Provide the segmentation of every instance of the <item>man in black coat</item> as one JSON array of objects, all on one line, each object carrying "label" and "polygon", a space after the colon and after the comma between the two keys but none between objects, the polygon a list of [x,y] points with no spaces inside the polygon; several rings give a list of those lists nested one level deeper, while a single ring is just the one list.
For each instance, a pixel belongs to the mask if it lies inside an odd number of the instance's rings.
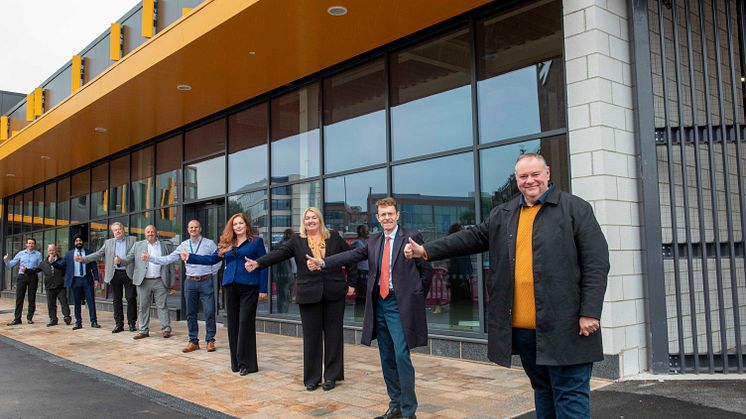
[{"label": "man in black coat", "polygon": [[425,307],[425,300],[432,278],[432,268],[426,261],[405,259],[402,249],[409,239],[422,244],[422,237],[418,230],[404,228],[398,225],[400,215],[394,198],[384,198],[376,202],[377,219],[385,231],[370,236],[365,246],[330,256],[322,260],[308,257],[308,269],[330,268],[352,265],[358,261],[368,260],[369,272],[361,344],[370,345],[373,339],[377,339],[383,374],[390,400],[388,410],[376,419],[414,418],[417,405],[414,382],[415,374],[410,355],[410,350],[420,346],[426,346],[428,337]]},{"label": "man in black coat", "polygon": [[57,306],[56,301],[59,300],[64,321],[66,325],[71,325],[71,314],[67,296],[67,289],[64,285],[64,280],[65,272],[61,269],[55,269],[53,265],[59,258],[57,247],[55,244],[48,244],[47,257],[41,262],[40,267],[44,274],[44,281],[47,298],[47,305],[50,320],[47,327],[58,325]]},{"label": "man in black coat", "polygon": [[510,366],[511,354],[518,354],[535,392],[536,413],[539,418],[562,417],[581,418],[590,417],[590,379],[593,362],[603,360],[600,321],[609,268],[608,246],[589,203],[574,195],[563,192],[549,184],[550,171],[542,155],[527,152],[518,158],[515,168],[516,182],[521,195],[514,199],[493,209],[486,221],[480,225],[422,245],[410,241],[403,251],[407,257],[434,260],[489,251],[492,271],[487,281],[488,303],[488,358],[502,366]]}]

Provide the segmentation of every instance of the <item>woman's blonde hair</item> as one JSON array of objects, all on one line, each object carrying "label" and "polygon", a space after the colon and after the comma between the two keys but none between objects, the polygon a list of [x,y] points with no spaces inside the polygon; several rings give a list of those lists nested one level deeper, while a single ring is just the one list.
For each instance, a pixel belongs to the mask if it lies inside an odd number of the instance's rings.
[{"label": "woman's blonde hair", "polygon": [[319,229],[321,233],[324,240],[328,239],[330,237],[330,233],[325,224],[323,216],[318,208],[314,207],[309,207],[301,213],[303,214],[300,223],[300,237],[307,238],[306,227],[305,229],[304,219],[307,212],[312,212],[318,217],[320,225]]},{"label": "woman's blonde hair", "polygon": [[240,212],[231,216],[225,225],[223,233],[221,234],[218,246],[218,254],[222,257],[228,251],[234,248],[237,243],[237,237],[232,226],[234,220],[239,217],[242,218],[246,225],[246,232],[247,240],[251,241],[254,234],[253,229],[247,217],[244,213]]}]

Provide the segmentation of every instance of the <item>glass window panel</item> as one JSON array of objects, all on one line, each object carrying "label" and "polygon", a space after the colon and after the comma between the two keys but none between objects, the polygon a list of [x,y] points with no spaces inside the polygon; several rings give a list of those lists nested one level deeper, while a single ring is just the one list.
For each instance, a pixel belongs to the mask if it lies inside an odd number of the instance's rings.
[{"label": "glass window panel", "polygon": [[56,228],[56,243],[61,255],[64,255],[70,248],[69,228],[67,227]]},{"label": "glass window panel", "polygon": [[5,236],[9,236],[13,234],[15,215],[15,197],[9,197],[6,202],[7,202],[7,214]]},{"label": "glass window panel", "polygon": [[[376,212],[375,201],[387,195],[387,181],[386,168],[326,179],[325,184],[325,191],[324,214],[325,222],[329,228],[338,231],[352,246],[363,246],[367,239],[369,233],[379,231],[380,227],[375,216]],[[352,281],[355,285],[355,296],[347,299],[347,304],[352,305],[352,309],[346,310],[345,315],[346,320],[362,322],[363,318],[366,296],[368,265],[365,261],[357,264],[357,270],[356,277]]]},{"label": "glass window panel", "polygon": [[33,192],[33,225],[35,230],[42,229],[44,228],[44,186],[36,188]]},{"label": "glass window panel", "polygon": [[324,151],[325,172],[330,173],[385,162],[386,155],[385,77],[383,59],[379,59],[372,62],[328,78],[324,80]]},{"label": "glass window panel", "polygon": [[[86,246],[91,250],[95,251],[101,248],[108,237],[109,231],[107,220],[92,221],[89,225],[89,237]],[[107,298],[107,292],[103,286],[99,286],[94,289],[96,298]],[[105,261],[99,261],[97,265],[99,273],[99,278],[104,278],[105,272]],[[108,298],[111,299],[111,294]]]},{"label": "glass window panel", "polygon": [[33,193],[30,191],[23,194],[23,199],[22,203],[23,211],[23,229],[24,233],[29,233],[32,229],[33,223],[33,207],[34,203],[33,198]]},{"label": "glass window panel", "polygon": [[312,84],[272,100],[271,105],[271,125],[272,129],[271,158],[272,182],[282,182],[320,175],[319,152],[320,148],[319,135],[319,84]]},{"label": "glass window panel", "polygon": [[480,143],[533,134],[549,130],[565,127],[565,87],[562,55],[563,39],[561,28],[561,2],[554,1],[528,5],[512,13],[503,13],[477,21],[477,88]]},{"label": "glass window panel", "polygon": [[153,186],[154,157],[153,154],[154,148],[151,146],[139,150],[132,153],[131,185],[130,200],[131,198],[130,211],[141,211],[153,207],[153,195],[154,191]]},{"label": "glass window panel", "polygon": [[130,157],[127,155],[111,161],[110,164],[109,202],[109,214],[114,216],[124,214],[130,211],[128,207],[128,188],[130,177]]},{"label": "glass window panel", "polygon": [[57,181],[57,189],[58,193],[57,198],[57,225],[60,226],[69,224],[70,214],[70,178],[65,178]]},{"label": "glass window panel", "polygon": [[268,130],[268,106],[265,102],[244,111],[229,116],[229,152],[228,163],[229,193],[254,189],[267,185],[268,167],[268,148],[267,144]]},{"label": "glass window panel", "polygon": [[[421,231],[426,241],[436,239],[457,231],[466,226],[475,225],[474,180],[473,153],[467,153],[397,166],[393,170],[393,191],[401,213],[400,223],[407,227],[414,227]],[[433,262],[433,270],[434,274],[431,289],[426,298],[428,323],[431,328],[475,332],[481,331],[478,310],[478,279],[476,265],[477,259],[476,255],[472,255]]]},{"label": "glass window panel", "polygon": [[[180,207],[167,207],[155,211],[156,217],[155,223],[159,236],[160,240],[168,241],[172,243],[174,247],[179,245],[183,239],[181,231],[182,220]],[[181,294],[182,288],[181,263],[172,264],[174,271],[174,275],[168,295],[167,300],[168,307],[173,308],[177,308],[181,307]]]},{"label": "glass window panel", "polygon": [[129,235],[135,236],[139,240],[144,240],[145,238],[144,231],[146,226],[151,224],[155,225],[154,215],[153,211],[147,211],[141,213],[131,214],[130,217],[129,231]]},{"label": "glass window panel", "polygon": [[86,169],[86,171],[73,175],[71,179],[71,198],[70,207],[71,217],[71,223],[76,224],[84,222],[89,219],[89,205],[90,181],[90,171]]},{"label": "glass window panel", "polygon": [[228,202],[228,214],[232,215],[238,212],[242,212],[246,214],[256,234],[261,235],[265,243],[269,243],[267,200],[267,195],[266,190],[259,190],[254,192],[238,195],[230,196]]},{"label": "glass window panel", "polygon": [[218,153],[224,152],[225,148],[226,132],[226,124],[225,119],[220,119],[189,131],[185,135],[185,160],[189,161]]},{"label": "glass window panel", "polygon": [[51,183],[46,185],[45,190],[45,225],[49,227],[54,227],[55,225],[57,213],[57,205],[56,201],[57,197],[57,183]]},{"label": "glass window panel", "polygon": [[569,191],[569,176],[567,143],[564,135],[532,140],[481,150],[480,155],[481,212],[483,218],[488,216],[493,207],[509,201],[519,195],[514,174],[514,169],[516,160],[520,154],[530,152],[542,154],[550,167],[551,182],[562,190]]},{"label": "glass window panel", "polygon": [[156,146],[156,206],[160,207],[174,204],[180,200],[180,196],[179,192],[181,185],[182,145],[182,139],[180,135],[160,142]]},{"label": "glass window panel", "polygon": [[467,146],[473,144],[471,85],[471,36],[469,28],[464,28],[391,54],[391,113],[393,158],[395,160]]},{"label": "glass window panel", "polygon": [[109,165],[108,162],[99,165],[92,168],[91,173],[91,204],[92,218],[97,218],[106,216],[108,213],[109,178]]},{"label": "glass window panel", "polygon": [[220,156],[212,159],[185,165],[184,170],[185,181],[184,183],[186,200],[191,200],[200,199],[225,194],[225,180],[226,160],[224,156]]}]

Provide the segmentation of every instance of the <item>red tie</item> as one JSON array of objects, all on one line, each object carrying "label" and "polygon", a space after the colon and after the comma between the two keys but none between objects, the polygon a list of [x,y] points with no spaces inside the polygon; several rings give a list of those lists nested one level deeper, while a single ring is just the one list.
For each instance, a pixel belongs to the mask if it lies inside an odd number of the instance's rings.
[{"label": "red tie", "polygon": [[380,296],[385,299],[389,295],[390,269],[390,238],[391,237],[387,236],[385,242],[382,259],[380,275]]}]

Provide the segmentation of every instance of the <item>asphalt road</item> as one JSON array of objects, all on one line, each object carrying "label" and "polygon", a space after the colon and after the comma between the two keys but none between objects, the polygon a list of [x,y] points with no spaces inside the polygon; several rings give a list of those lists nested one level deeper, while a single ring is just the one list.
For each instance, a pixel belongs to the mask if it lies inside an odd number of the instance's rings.
[{"label": "asphalt road", "polygon": [[7,338],[0,335],[0,418],[169,418],[226,418],[222,414],[131,382],[63,359]]}]

